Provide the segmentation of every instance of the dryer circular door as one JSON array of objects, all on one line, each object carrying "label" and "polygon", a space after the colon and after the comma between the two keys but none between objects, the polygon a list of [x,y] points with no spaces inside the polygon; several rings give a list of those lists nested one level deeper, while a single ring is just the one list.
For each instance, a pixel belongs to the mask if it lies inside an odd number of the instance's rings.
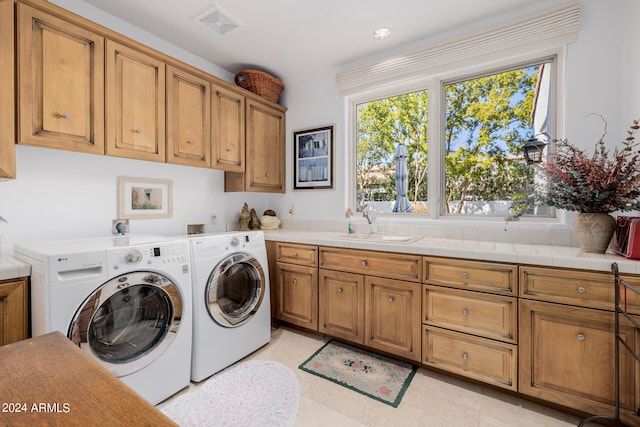
[{"label": "dryer circular door", "polygon": [[118,377],[126,376],[143,368],[153,362],[169,347],[179,328],[182,315],[182,301],[179,288],[166,276],[154,272],[144,271],[135,271],[114,277],[95,290],[82,304],[77,311],[69,328],[68,337],[77,345],[95,358],[104,366]]},{"label": "dryer circular door", "polygon": [[238,327],[250,320],[260,307],[264,296],[267,284],[263,268],[258,260],[249,253],[232,253],[217,264],[209,277],[205,292],[205,304],[212,319],[222,326],[227,327]]}]

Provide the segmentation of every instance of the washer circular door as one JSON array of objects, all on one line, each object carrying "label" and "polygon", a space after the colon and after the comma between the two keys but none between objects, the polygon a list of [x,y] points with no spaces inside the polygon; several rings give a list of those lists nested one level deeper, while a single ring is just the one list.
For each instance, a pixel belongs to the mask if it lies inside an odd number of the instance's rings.
[{"label": "washer circular door", "polygon": [[179,328],[182,315],[182,301],[179,288],[166,276],[154,272],[144,271],[136,271],[114,277],[95,290],[82,304],[76,313],[69,328],[68,337],[77,345],[95,358],[104,366],[118,377],[126,376],[143,368],[153,362],[169,347]]},{"label": "washer circular door", "polygon": [[239,252],[231,254],[218,263],[209,277],[205,292],[205,304],[212,319],[222,326],[227,327],[238,327],[250,320],[260,307],[265,293],[266,281],[264,271],[259,261],[248,253]]}]

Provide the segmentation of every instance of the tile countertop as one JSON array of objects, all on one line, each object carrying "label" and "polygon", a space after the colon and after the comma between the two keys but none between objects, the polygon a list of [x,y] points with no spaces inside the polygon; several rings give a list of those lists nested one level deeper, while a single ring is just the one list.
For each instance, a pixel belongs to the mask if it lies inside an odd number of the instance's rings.
[{"label": "tile countertop", "polygon": [[4,256],[0,256],[0,280],[14,279],[20,277],[25,277],[30,276],[31,270],[31,266],[28,264],[11,257]]},{"label": "tile countertop", "polygon": [[612,253],[600,254],[590,254],[581,252],[577,247],[524,244],[425,237],[413,242],[375,242],[350,238],[346,233],[318,231],[307,231],[295,229],[264,230],[265,239],[275,241],[383,251],[402,253],[472,259],[477,260],[583,269],[610,272],[612,262],[616,262],[621,273],[640,274],[640,260],[630,260]]}]

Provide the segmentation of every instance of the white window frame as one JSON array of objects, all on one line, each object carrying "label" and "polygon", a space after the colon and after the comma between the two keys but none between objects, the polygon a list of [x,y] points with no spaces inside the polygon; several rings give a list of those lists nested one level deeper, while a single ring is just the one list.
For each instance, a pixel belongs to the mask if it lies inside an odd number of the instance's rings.
[{"label": "white window frame", "polygon": [[[362,103],[421,90],[427,90],[429,99],[429,119],[428,126],[430,139],[428,161],[428,214],[402,213],[386,214],[389,218],[416,219],[445,219],[465,221],[497,221],[504,222],[504,218],[473,215],[444,214],[443,202],[445,190],[444,186],[445,178],[443,147],[443,132],[445,108],[444,86],[451,82],[488,74],[499,71],[551,60],[552,66],[550,104],[550,135],[552,139],[556,136],[564,134],[564,80],[566,60],[566,46],[523,53],[515,52],[500,59],[479,62],[477,58],[467,61],[459,61],[449,67],[441,67],[436,73],[405,79],[398,79],[393,83],[388,83],[363,91],[345,97],[347,156],[347,164],[344,180],[347,185],[346,196],[346,205],[356,211],[356,182],[355,173],[357,105]],[[561,213],[555,218],[545,218],[525,217],[522,221],[541,222],[554,222],[565,221]]]}]

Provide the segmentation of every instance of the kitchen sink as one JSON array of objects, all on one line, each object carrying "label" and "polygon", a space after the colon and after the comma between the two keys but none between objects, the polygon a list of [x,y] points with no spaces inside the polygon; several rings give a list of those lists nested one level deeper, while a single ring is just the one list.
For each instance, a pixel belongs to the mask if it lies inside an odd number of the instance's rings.
[{"label": "kitchen sink", "polygon": [[387,243],[409,243],[414,242],[421,239],[423,236],[398,235],[378,233],[353,233],[351,234],[344,234],[339,237],[340,240],[362,241],[366,242]]}]

